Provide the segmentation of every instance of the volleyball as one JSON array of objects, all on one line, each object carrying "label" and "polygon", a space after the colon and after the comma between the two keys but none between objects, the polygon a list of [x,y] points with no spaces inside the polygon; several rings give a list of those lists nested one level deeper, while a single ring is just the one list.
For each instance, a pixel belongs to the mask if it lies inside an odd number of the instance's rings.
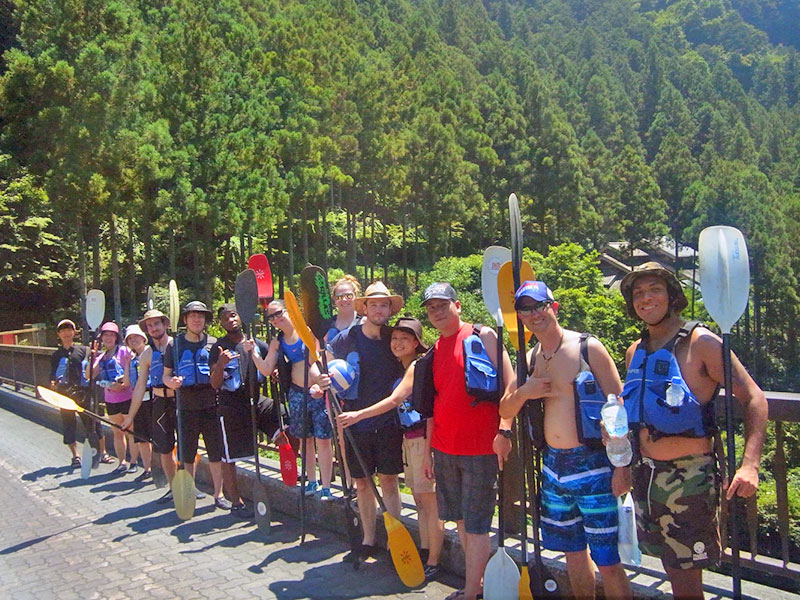
[{"label": "volleyball", "polygon": [[356,378],[356,374],[352,365],[345,361],[340,359],[334,359],[328,363],[328,370],[334,391],[338,393],[346,391],[354,382]]}]

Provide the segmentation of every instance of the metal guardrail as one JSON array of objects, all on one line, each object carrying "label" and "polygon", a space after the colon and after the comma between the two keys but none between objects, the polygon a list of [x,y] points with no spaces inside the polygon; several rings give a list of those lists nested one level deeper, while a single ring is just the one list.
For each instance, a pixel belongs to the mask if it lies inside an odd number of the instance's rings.
[{"label": "metal guardrail", "polygon": [[[800,584],[800,563],[792,561],[791,550],[788,475],[785,446],[786,440],[784,424],[800,422],[800,394],[783,392],[765,392],[769,406],[769,420],[774,425],[775,441],[772,475],[775,481],[779,544],[779,556],[768,556],[761,554],[760,550],[765,545],[760,543],[758,532],[759,517],[756,496],[746,501],[747,532],[750,552],[741,552],[741,561],[744,566],[768,577],[780,576]],[[0,344],[0,383],[13,386],[15,390],[49,384],[50,358],[55,349],[51,347],[25,346]],[[718,416],[724,409],[724,398],[721,394],[717,402]],[[721,523],[724,528],[726,522],[725,513],[726,507],[723,501]],[[268,448],[259,434],[260,448]],[[724,557],[725,562],[730,560],[730,554],[726,551]],[[724,529],[722,540],[726,539]]]}]

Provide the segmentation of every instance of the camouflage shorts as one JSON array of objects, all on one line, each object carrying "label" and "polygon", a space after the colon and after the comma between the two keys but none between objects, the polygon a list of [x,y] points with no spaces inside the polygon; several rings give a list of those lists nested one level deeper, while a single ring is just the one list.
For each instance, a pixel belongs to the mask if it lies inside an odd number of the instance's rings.
[{"label": "camouflage shorts", "polygon": [[701,569],[718,562],[720,555],[720,541],[717,509],[719,505],[719,480],[714,457],[708,454],[683,457],[669,461],[661,461],[643,457],[641,462],[633,467],[633,494],[636,501],[636,514],[640,549],[645,553],[661,558],[665,566],[675,569]]}]

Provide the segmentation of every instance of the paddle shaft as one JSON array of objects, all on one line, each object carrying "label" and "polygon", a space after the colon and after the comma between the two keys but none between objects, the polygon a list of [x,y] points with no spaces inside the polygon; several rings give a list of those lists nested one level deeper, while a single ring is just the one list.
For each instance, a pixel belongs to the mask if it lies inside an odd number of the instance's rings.
[{"label": "paddle shaft", "polygon": [[[300,509],[301,531],[301,545],[304,541],[305,535],[305,499],[307,457],[307,449],[306,436],[300,437],[301,449],[301,494]],[[308,415],[309,360],[309,348],[306,347],[304,355],[304,380],[303,401],[301,414],[302,416],[302,425],[301,430],[303,434],[307,434],[306,428]]]},{"label": "paddle shaft", "polygon": [[[723,333],[722,338],[723,365],[725,394],[727,464],[729,486],[732,481],[736,471],[734,416],[732,385],[732,367],[730,343],[731,333]],[[729,503],[728,516],[730,535],[731,559],[733,586],[733,594],[735,598],[741,597],[741,574],[738,532],[738,521],[737,516],[739,503],[735,495]]]},{"label": "paddle shaft", "polygon": [[[250,405],[255,464],[258,484],[261,484],[261,477],[259,451],[258,434],[256,421],[257,417],[256,404],[257,406],[258,389],[257,374],[254,361],[252,357],[247,357],[248,361],[247,369],[248,375],[251,401]],[[246,323],[246,330],[247,336],[252,340],[252,323]]]},{"label": "paddle shaft", "polygon": [[[178,469],[185,469],[185,465],[182,459],[182,453],[184,449],[183,428],[183,417],[181,398],[181,392],[180,387],[175,389],[176,409],[176,419],[177,441],[178,450],[177,455]],[[176,323],[174,332],[172,353],[173,357],[173,377],[177,372],[179,361],[177,324]]]},{"label": "paddle shaft", "polygon": [[117,429],[121,430],[127,434],[130,435],[140,442],[149,443],[147,442],[151,441],[127,429],[124,429],[119,425],[91,411],[78,406],[76,409],[77,412],[82,412],[95,419]]},{"label": "paddle shaft", "polygon": [[[504,469],[501,469],[498,476],[498,498],[499,502],[498,511],[498,548],[504,548],[505,527],[504,504]],[[504,363],[503,344],[503,326],[498,323],[496,330],[497,334],[497,347],[498,381],[500,386],[504,386],[504,371],[503,367]]]}]

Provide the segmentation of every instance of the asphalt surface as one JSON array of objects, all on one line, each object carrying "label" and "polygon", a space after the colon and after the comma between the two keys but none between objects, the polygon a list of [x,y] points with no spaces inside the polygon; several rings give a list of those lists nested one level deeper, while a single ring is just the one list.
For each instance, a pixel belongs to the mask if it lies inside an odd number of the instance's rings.
[{"label": "asphalt surface", "polygon": [[86,481],[67,466],[71,455],[57,433],[0,408],[0,594],[4,598],[114,599],[133,598],[269,598],[290,599],[313,598],[347,599],[362,598],[413,599],[444,598],[456,588],[434,581],[420,589],[408,590],[397,578],[388,554],[361,565],[358,572],[341,560],[349,549],[344,539],[324,530],[312,530],[301,547],[299,543],[299,523],[294,519],[274,512],[271,534],[264,539],[253,523],[235,520],[227,511],[215,510],[210,497],[199,501],[193,520],[180,522],[172,507],[154,503],[164,490],[134,482],[135,475],[113,476],[113,465],[103,465]]}]

